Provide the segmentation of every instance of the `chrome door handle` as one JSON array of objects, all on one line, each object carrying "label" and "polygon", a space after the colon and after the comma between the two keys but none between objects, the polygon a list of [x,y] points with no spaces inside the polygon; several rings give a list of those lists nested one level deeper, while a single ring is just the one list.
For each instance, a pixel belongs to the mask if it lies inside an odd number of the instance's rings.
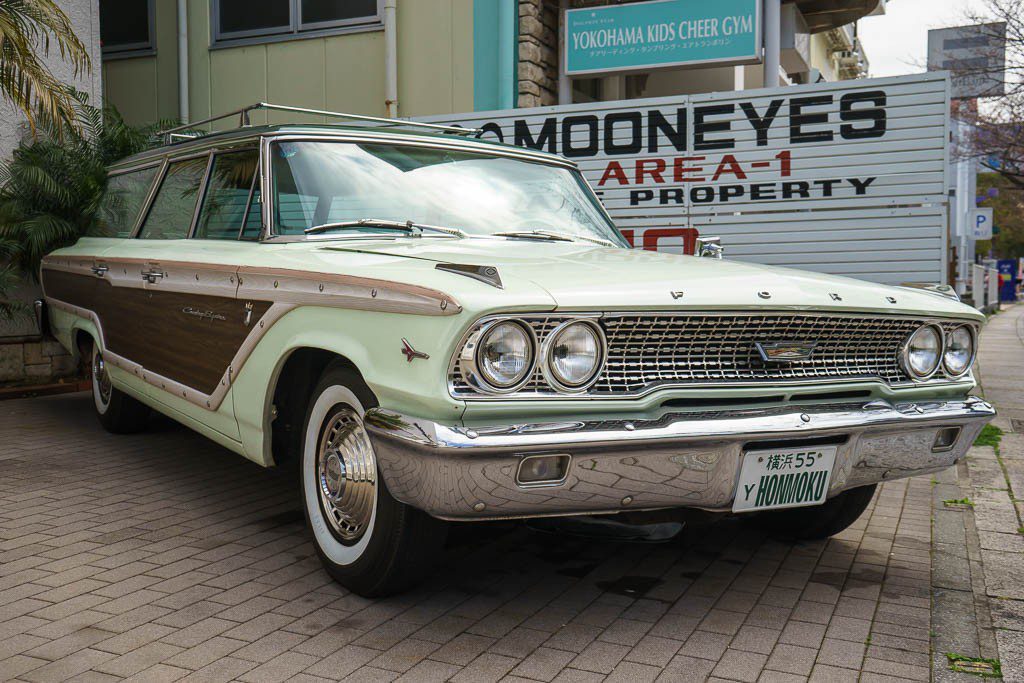
[{"label": "chrome door handle", "polygon": [[155,271],[142,271],[141,274],[143,280],[151,284],[155,284],[159,280],[164,277],[165,274],[163,272],[154,270]]},{"label": "chrome door handle", "polygon": [[95,265],[91,267],[91,271],[98,277],[102,277],[108,272],[109,268],[104,265]]}]

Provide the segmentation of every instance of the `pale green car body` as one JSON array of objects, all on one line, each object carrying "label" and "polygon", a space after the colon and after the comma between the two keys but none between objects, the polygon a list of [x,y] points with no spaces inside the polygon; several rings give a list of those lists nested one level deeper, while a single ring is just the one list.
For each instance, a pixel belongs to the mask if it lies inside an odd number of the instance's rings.
[{"label": "pale green car body", "polygon": [[[830,495],[887,479],[941,469],[956,461],[994,411],[970,393],[976,388],[972,373],[893,383],[874,377],[745,382],[655,382],[649,390],[619,395],[464,396],[451,385],[457,355],[482,317],[545,314],[719,315],[859,317],[937,325],[967,324],[973,339],[985,316],[944,291],[879,285],[845,278],[730,261],[606,246],[582,239],[557,241],[437,233],[349,235],[328,232],[289,239],[236,240],[87,237],[46,257],[43,280],[51,328],[62,344],[77,354],[83,337],[104,345],[96,314],[62,300],[47,269],[84,276],[90,271],[144,296],[147,264],[162,264],[161,287],[187,297],[170,313],[207,316],[211,345],[223,318],[186,298],[200,295],[209,272],[234,304],[259,297],[242,291],[250,272],[259,272],[270,295],[292,286],[293,298],[277,317],[245,319],[247,339],[254,340],[238,367],[229,366],[214,400],[180,385],[166,386],[142,365],[107,363],[113,386],[263,466],[274,465],[275,396],[284,366],[295,353],[315,348],[346,360],[356,369],[378,405],[374,413],[379,466],[396,499],[445,519],[609,512],[636,500],[650,508],[688,506],[724,510],[735,494],[738,465],[751,437],[800,435],[809,422],[822,434],[847,438]],[[266,127],[169,147],[123,162],[113,172],[189,152],[204,153],[226,144],[259,145],[261,170],[255,176],[265,198],[271,191],[269,144],[277,138],[356,140],[494,154],[569,169],[585,185],[572,164],[555,156],[461,138],[322,127]],[[550,494],[521,486],[514,468],[526,455],[558,448],[572,452],[577,444],[581,454],[580,487],[601,487],[600,467],[666,468],[664,490],[625,489],[614,484],[588,502],[566,482],[555,482]],[[501,285],[436,267],[440,264],[493,268]],[[939,448],[938,434],[951,424],[962,437],[954,450]],[[462,482],[488,480],[502,479],[497,488],[454,494]],[[145,344],[159,345],[166,330],[156,320],[146,331]],[[904,463],[898,451],[911,441],[921,453]],[[270,210],[264,201],[261,220],[273,230]],[[394,303],[403,292],[416,299],[413,306]],[[447,491],[417,489],[420,479]],[[199,340],[191,358],[201,358],[206,341]],[[592,192],[584,188],[597,211],[607,218]],[[780,405],[762,410],[767,393]],[[689,489],[695,476],[715,478]],[[304,289],[286,280],[301,273]]]},{"label": "pale green car body", "polygon": [[[983,321],[985,316],[968,306],[936,294],[792,270],[638,250],[626,250],[583,243],[508,242],[497,247],[493,242],[426,238],[416,241],[400,237],[350,245],[339,241],[281,244],[177,240],[157,241],[87,238],[53,255],[105,255],[238,266],[264,266],[352,274],[425,286],[451,294],[463,308],[456,316],[428,316],[307,306],[289,312],[265,335],[239,373],[222,405],[214,412],[152,387],[123,369],[111,368],[114,383],[227,447],[265,466],[273,463],[265,437],[276,374],[289,354],[300,348],[321,348],[352,360],[383,407],[420,418],[466,425],[521,420],[553,420],[571,416],[646,416],[669,397],[756,397],[763,388],[667,389],[638,398],[592,401],[576,398],[474,402],[451,398],[447,385],[448,366],[460,340],[476,320],[491,313],[562,311],[805,311],[864,312]],[[941,386],[891,388],[880,382],[851,382],[832,386],[833,391],[866,389],[879,398],[912,401],[966,396],[976,385],[971,377]],[[498,267],[505,289],[433,268],[436,262],[484,263]],[[50,316],[57,338],[71,350],[76,329],[97,334],[92,321],[54,309]],[[401,351],[403,337],[430,358],[409,363]],[[761,291],[772,292],[770,306],[758,297]],[[829,293],[840,290],[842,302],[831,301]],[[672,300],[671,291],[684,291],[682,299]],[[813,391],[819,388],[812,384],[792,391]]]}]

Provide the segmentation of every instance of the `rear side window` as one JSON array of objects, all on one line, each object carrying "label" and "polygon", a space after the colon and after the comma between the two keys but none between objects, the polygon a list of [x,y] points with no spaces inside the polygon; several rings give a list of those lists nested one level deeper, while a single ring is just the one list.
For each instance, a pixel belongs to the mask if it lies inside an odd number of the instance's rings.
[{"label": "rear side window", "polygon": [[184,239],[187,235],[193,218],[201,184],[208,161],[208,156],[195,158],[171,163],[159,188],[141,228],[139,237],[143,239]]},{"label": "rear side window", "polygon": [[198,238],[213,239],[238,239],[244,223],[248,224],[246,213],[254,187],[258,162],[258,156],[255,150],[216,154],[215,156],[194,237]]},{"label": "rear side window", "polygon": [[152,167],[108,177],[107,187],[100,204],[92,235],[104,237],[129,237],[135,225],[139,214],[160,166]]}]

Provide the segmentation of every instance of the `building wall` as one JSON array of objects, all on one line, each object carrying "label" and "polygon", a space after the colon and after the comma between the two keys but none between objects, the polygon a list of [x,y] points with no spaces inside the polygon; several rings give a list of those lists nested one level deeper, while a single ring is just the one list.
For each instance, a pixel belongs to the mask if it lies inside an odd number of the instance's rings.
[{"label": "building wall", "polygon": [[103,61],[103,79],[105,100],[115,105],[127,121],[138,123],[178,118],[177,35],[177,15],[176,0],[155,0],[155,11],[154,24],[156,54],[152,56],[108,58]]},{"label": "building wall", "polygon": [[558,104],[558,35],[559,21],[558,4],[556,0],[519,0],[518,71],[518,107],[532,107]]},{"label": "building wall", "polygon": [[[86,93],[91,103],[100,103],[102,95],[98,0],[61,0],[60,5],[71,21],[76,34],[89,51],[93,67],[91,71],[75,75],[73,67],[62,59],[57,48],[51,45],[49,57],[45,60],[52,71],[59,79]],[[9,159],[11,153],[27,130],[25,120],[20,111],[5,101],[0,100],[0,159],[5,160]]]},{"label": "building wall", "polygon": [[819,70],[825,81],[833,81],[838,80],[831,57],[831,51],[828,45],[828,41],[824,33],[811,35],[810,46],[811,66]]},{"label": "building wall", "polygon": [[[189,0],[189,119],[197,120],[260,101],[373,115],[384,115],[384,36],[381,28],[325,37],[315,37],[235,47],[211,47],[210,0]],[[411,116],[473,110],[473,0],[414,0],[399,3],[397,19],[400,116]],[[156,0],[156,56],[109,60],[105,65],[108,99],[132,122],[138,123],[177,117],[177,24],[175,0]],[[264,113],[254,114],[252,123],[266,122]],[[270,122],[283,119],[271,112]],[[225,121],[222,126],[233,127],[235,122]]]},{"label": "building wall", "polygon": [[[76,368],[70,357],[54,342],[43,342],[38,337],[38,331],[33,320],[24,319],[11,323],[0,323],[0,383],[11,382],[42,381],[73,374]],[[88,49],[93,68],[87,72],[76,75],[72,66],[61,59],[57,49],[52,47],[46,62],[57,77],[88,95],[90,103],[98,105],[102,104],[102,86],[98,5],[97,0],[61,0],[60,5],[71,21],[76,34]],[[21,140],[28,132],[28,126],[20,111],[5,101],[0,100],[0,161],[7,161]],[[28,303],[40,297],[41,291],[35,283],[27,281],[12,294],[12,298]]]}]

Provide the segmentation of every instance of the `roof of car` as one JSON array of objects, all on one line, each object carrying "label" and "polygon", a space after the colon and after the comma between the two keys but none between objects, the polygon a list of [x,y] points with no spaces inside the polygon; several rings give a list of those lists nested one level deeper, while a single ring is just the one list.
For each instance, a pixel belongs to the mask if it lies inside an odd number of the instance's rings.
[{"label": "roof of car", "polygon": [[375,137],[385,141],[389,139],[408,141],[418,139],[431,142],[446,141],[464,149],[477,147],[484,151],[503,151],[532,156],[565,163],[573,163],[555,154],[494,141],[450,133],[423,132],[411,126],[403,126],[401,120],[396,120],[395,127],[379,126],[324,124],[278,124],[246,126],[203,134],[158,146],[123,159],[112,165],[109,170],[114,171],[169,156],[181,156],[214,148],[229,146],[235,143],[260,137],[284,135],[333,135],[357,134]]}]

